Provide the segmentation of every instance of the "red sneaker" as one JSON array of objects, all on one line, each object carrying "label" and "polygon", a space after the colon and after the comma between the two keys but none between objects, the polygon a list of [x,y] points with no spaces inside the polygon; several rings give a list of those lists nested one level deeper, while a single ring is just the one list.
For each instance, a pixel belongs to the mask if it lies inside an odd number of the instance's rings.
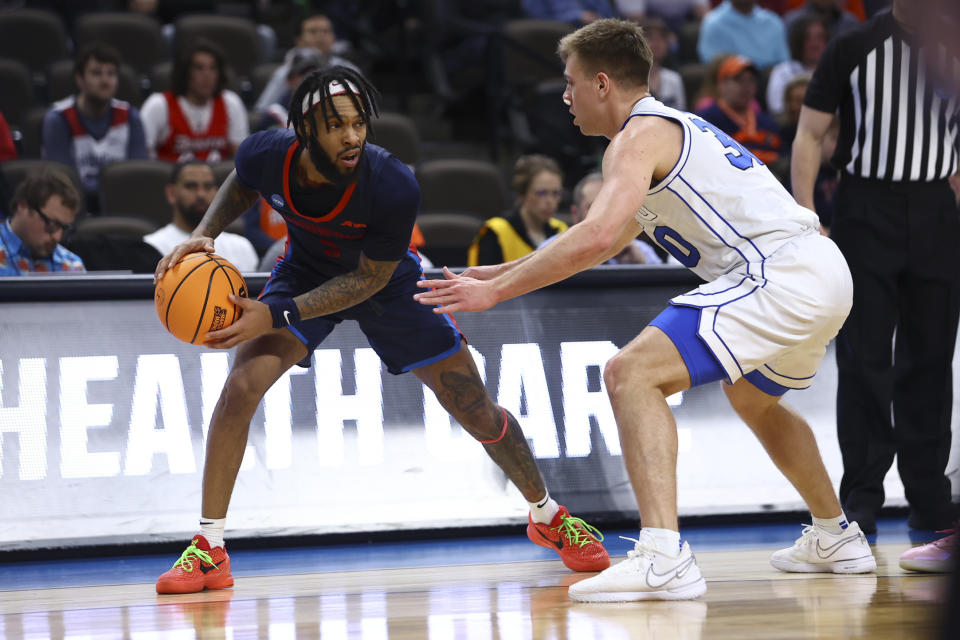
[{"label": "red sneaker", "polygon": [[212,549],[204,536],[197,534],[183,553],[170,570],[161,575],[156,584],[156,591],[160,594],[175,594],[200,592],[206,589],[223,589],[233,587],[234,581],[230,568],[230,561],[224,547],[220,546]]},{"label": "red sneaker", "polygon": [[535,523],[529,515],[527,533],[529,539],[538,545],[556,550],[566,567],[574,571],[591,572],[602,571],[610,566],[609,555],[601,543],[603,536],[598,530],[581,519],[570,515],[565,507],[561,506],[550,524]]}]

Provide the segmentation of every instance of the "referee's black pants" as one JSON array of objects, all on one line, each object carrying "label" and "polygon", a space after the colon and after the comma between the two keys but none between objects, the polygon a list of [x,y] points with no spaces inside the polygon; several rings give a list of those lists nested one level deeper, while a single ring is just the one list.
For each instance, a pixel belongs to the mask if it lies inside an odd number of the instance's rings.
[{"label": "referee's black pants", "polygon": [[835,343],[838,371],[837,428],[844,469],[839,495],[844,508],[874,520],[885,499],[883,481],[895,457],[912,514],[925,519],[945,512],[949,506],[951,491],[945,472],[951,445],[952,384],[951,371],[960,309],[960,288],[957,283],[960,263],[960,217],[954,196],[946,180],[930,183],[892,183],[855,178],[844,173],[838,187],[831,236],[845,256],[853,276],[854,298],[852,310]]}]

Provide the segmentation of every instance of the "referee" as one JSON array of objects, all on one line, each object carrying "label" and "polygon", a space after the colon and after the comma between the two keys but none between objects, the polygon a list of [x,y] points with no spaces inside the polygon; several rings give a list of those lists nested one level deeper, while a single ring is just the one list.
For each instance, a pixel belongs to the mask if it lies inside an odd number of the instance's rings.
[{"label": "referee", "polygon": [[830,234],[847,258],[854,281],[853,308],[837,339],[837,428],[844,469],[839,493],[846,515],[868,533],[876,531],[876,517],[885,500],[883,481],[896,455],[910,510],[909,526],[919,529],[946,529],[952,524],[951,485],[945,474],[951,443],[952,380],[951,372],[960,306],[960,212],[948,179],[958,171],[958,99],[932,81],[926,70],[928,53],[915,36],[908,0],[894,0],[892,12],[883,12],[833,41],[822,56],[805,97],[792,154],[792,185],[797,202],[811,209],[823,138],[837,111],[841,128],[832,163],[841,173]]}]

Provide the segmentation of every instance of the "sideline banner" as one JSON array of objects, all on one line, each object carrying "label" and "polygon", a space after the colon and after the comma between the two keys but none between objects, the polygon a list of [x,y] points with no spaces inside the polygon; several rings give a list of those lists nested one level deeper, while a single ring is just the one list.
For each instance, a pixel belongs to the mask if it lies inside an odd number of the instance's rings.
[{"label": "sideline banner", "polygon": [[[180,538],[193,532],[199,515],[202,468],[207,426],[234,354],[183,344],[163,331],[150,299],[3,302],[0,329],[0,549]],[[526,503],[480,446],[457,425],[413,374],[388,374],[354,323],[344,322],[314,354],[311,369],[294,368],[269,391],[255,415],[227,520],[231,537],[526,523]],[[492,396],[518,417],[553,495],[580,517],[637,515],[602,377],[603,364],[660,312],[670,297],[691,288],[688,283],[550,288],[503,304],[485,313],[456,316]],[[726,402],[719,382],[671,397],[679,429],[679,495],[681,515],[799,509],[803,504]],[[811,422],[834,482],[842,473],[834,422],[836,372],[832,350],[810,390],[790,392],[786,400]],[[887,504],[905,504],[895,467],[886,480]],[[958,445],[954,445],[950,469],[957,469]]]}]

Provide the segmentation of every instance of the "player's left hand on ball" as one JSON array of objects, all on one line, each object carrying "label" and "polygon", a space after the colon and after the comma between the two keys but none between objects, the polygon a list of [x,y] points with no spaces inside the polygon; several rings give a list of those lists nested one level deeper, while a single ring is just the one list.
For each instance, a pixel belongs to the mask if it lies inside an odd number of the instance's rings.
[{"label": "player's left hand on ball", "polygon": [[242,314],[238,320],[231,325],[220,330],[207,333],[205,346],[218,349],[228,349],[242,342],[256,337],[272,329],[273,323],[272,316],[267,305],[256,300],[245,298],[231,294],[229,298],[231,302],[238,305],[242,309]]},{"label": "player's left hand on ball", "polygon": [[459,311],[482,311],[495,305],[498,301],[495,291],[491,285],[490,281],[482,281],[467,277],[459,276],[452,279],[419,281],[416,286],[430,290],[414,295],[414,299],[422,304],[430,306],[441,305],[434,309],[434,313],[451,313]]}]

